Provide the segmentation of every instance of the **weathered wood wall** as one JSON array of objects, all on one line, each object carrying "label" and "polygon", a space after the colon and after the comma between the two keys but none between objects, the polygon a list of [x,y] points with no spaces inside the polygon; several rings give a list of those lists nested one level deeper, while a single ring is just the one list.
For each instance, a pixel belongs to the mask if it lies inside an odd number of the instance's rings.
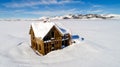
[{"label": "weathered wood wall", "polygon": [[[31,26],[30,33],[29,33],[31,36],[31,48],[33,48],[33,50],[37,51],[42,54],[44,55],[50,52],[51,51],[55,50],[60,49],[62,48],[62,44],[63,40],[62,42],[63,35],[59,32],[55,26],[53,26],[53,27],[46,35],[43,39],[39,38],[36,38],[34,34],[34,32]],[[71,44],[71,38],[70,34],[67,34],[67,38],[68,38],[65,42],[65,43],[67,46]]]}]

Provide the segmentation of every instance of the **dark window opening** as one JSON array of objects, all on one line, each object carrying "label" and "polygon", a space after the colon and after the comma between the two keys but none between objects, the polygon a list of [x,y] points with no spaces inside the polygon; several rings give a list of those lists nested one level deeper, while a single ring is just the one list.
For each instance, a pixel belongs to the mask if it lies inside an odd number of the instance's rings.
[{"label": "dark window opening", "polygon": [[62,48],[67,47],[69,45],[67,40],[63,40],[65,41],[62,41]]},{"label": "dark window opening", "polygon": [[54,50],[55,48],[54,49],[54,45],[53,43],[51,49]]},{"label": "dark window opening", "polygon": [[49,38],[51,37],[47,36],[42,40],[46,41],[51,39]]},{"label": "dark window opening", "polygon": [[51,32],[51,37],[54,38],[54,31]]}]

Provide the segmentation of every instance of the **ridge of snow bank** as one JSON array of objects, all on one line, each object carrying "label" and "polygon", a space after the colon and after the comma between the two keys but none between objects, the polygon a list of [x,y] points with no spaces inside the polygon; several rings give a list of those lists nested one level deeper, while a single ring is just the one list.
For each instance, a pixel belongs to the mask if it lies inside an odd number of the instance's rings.
[{"label": "ridge of snow bank", "polygon": [[[58,67],[99,67],[118,67],[120,66],[119,62],[120,64],[120,47],[119,43],[120,39],[119,36],[120,32],[119,29],[120,25],[120,21],[118,20],[77,20],[73,19],[71,20],[54,20],[55,22],[59,24],[60,23],[62,24],[72,31],[73,34],[78,34],[81,38],[81,36],[85,38],[85,41],[80,43],[69,46],[64,49],[58,50],[51,52],[44,56],[40,56],[36,55],[34,51],[30,48],[30,43],[29,32],[30,24],[33,22],[29,21],[19,22],[20,21],[15,22],[13,21],[9,22],[5,21],[4,22],[0,22],[0,30],[2,31],[0,34],[0,61],[0,66],[3,67],[10,67],[8,66],[17,67]],[[34,22],[38,22],[40,21],[36,21]]]}]

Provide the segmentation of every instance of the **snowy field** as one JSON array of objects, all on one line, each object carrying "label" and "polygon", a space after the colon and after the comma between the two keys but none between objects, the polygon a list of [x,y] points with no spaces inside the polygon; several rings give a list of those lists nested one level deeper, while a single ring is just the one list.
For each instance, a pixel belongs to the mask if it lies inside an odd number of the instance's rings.
[{"label": "snowy field", "polygon": [[31,23],[34,22],[40,22],[38,21],[0,21],[0,62],[0,67],[120,67],[120,20],[79,20],[74,20],[70,19],[72,20],[56,20],[52,21],[55,22],[59,25],[61,25],[61,24],[67,28],[73,33],[71,34],[76,34],[80,36],[81,37],[85,38],[85,40],[81,42],[67,47],[61,50],[53,51],[49,53],[45,56],[39,56],[34,53],[34,52],[30,47],[29,28]]}]

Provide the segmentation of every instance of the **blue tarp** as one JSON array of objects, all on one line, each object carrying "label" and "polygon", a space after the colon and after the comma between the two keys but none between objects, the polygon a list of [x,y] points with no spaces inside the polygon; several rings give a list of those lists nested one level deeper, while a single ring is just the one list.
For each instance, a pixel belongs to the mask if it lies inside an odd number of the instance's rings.
[{"label": "blue tarp", "polygon": [[79,35],[72,35],[72,39],[79,39]]},{"label": "blue tarp", "polygon": [[79,37],[79,35],[72,35],[72,39],[79,39],[83,41],[85,39],[83,37]]}]

